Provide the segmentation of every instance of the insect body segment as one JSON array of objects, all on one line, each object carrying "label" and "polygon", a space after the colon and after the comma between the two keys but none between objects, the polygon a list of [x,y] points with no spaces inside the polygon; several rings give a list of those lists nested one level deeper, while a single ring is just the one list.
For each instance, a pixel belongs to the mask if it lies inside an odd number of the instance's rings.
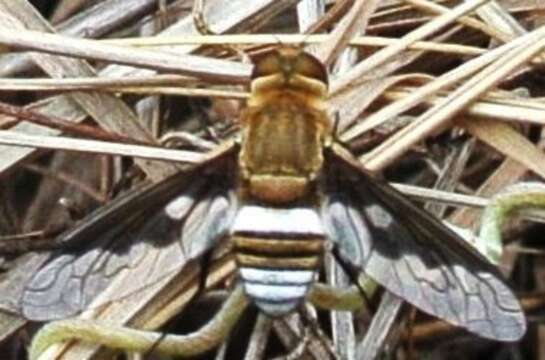
[{"label": "insect body segment", "polygon": [[316,180],[323,166],[323,146],[329,135],[329,123],[325,110],[325,100],[327,92],[327,75],[322,65],[313,56],[298,49],[285,47],[269,53],[255,63],[252,94],[242,118],[243,133],[239,163],[241,171],[241,202],[250,204],[243,207],[237,215],[232,233],[237,262],[246,293],[262,311],[273,316],[280,316],[292,311],[304,298],[315,277],[323,256],[324,233],[320,218],[315,208],[317,198]]},{"label": "insect body segment", "polygon": [[[312,186],[312,182],[317,176],[323,164],[322,150],[324,142],[329,135],[329,123],[325,110],[326,83],[321,80],[326,75],[312,71],[316,64],[316,60],[309,54],[290,48],[281,48],[279,52],[270,54],[256,65],[258,77],[252,81],[252,95],[248,102],[248,107],[242,115],[243,136],[239,161],[244,186],[251,198],[261,200],[270,204],[286,204],[308,196]],[[309,75],[299,74],[306,65],[311,68]],[[314,79],[311,75],[320,76]]]},{"label": "insect body segment", "polygon": [[235,246],[236,258],[240,273],[247,295],[251,297],[259,308],[267,314],[273,316],[283,315],[294,310],[297,305],[302,302],[309,288],[314,281],[323,254],[324,234],[320,218],[314,209],[308,208],[271,208],[249,205],[242,208],[237,215],[233,228],[232,240]]}]

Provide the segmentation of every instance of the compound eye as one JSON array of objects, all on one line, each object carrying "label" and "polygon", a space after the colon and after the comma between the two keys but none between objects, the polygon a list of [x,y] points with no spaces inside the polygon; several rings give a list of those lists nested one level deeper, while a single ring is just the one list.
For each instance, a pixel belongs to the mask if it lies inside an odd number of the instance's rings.
[{"label": "compound eye", "polygon": [[278,74],[283,74],[289,77],[295,74],[314,79],[324,83],[327,85],[328,83],[327,69],[317,58],[301,49],[302,48],[283,46],[267,52],[257,55],[252,58],[254,65],[252,76],[252,80],[260,77]]},{"label": "compound eye", "polygon": [[272,50],[265,53],[254,56],[252,59],[254,66],[251,78],[253,80],[257,78],[271,75],[282,72],[282,65],[280,61],[280,56],[276,50]]},{"label": "compound eye", "polygon": [[328,84],[328,79],[327,70],[323,63],[322,63],[315,57],[309,53],[305,52],[301,52],[297,58],[294,65],[295,66],[294,71],[295,73],[317,80],[326,84]]}]

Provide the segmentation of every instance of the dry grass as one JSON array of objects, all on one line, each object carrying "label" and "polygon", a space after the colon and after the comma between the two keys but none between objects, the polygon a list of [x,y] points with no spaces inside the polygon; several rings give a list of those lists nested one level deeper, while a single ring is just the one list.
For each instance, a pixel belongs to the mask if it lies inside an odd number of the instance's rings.
[{"label": "dry grass", "polygon": [[[25,0],[0,1],[0,101],[11,104],[12,113],[0,106],[0,213],[0,235],[23,234],[50,228],[68,216],[57,200],[68,196],[83,213],[100,205],[77,187],[78,182],[107,198],[129,168],[136,182],[145,178],[156,181],[206,157],[201,150],[237,132],[237,115],[246,97],[251,68],[245,56],[280,43],[306,43],[314,54],[333,69],[330,84],[330,111],[339,122],[339,138],[353,150],[371,171],[384,172],[407,194],[433,203],[433,212],[454,224],[474,231],[479,225],[480,210],[494,194],[511,184],[530,179],[541,182],[545,179],[545,108],[542,70],[545,44],[544,1],[485,1],[372,0],[302,1],[263,0],[209,0],[203,8],[208,27],[218,35],[202,36],[194,29],[190,0],[167,1],[166,9],[157,9],[158,0],[104,1],[91,8],[92,1],[48,1],[50,18],[44,18]],[[337,313],[320,318],[325,336],[309,338],[305,358],[370,358],[385,350],[392,358],[466,356],[536,359],[545,357],[545,332],[536,315],[528,337],[516,345],[493,344],[424,317],[403,309],[400,300],[384,295],[378,315]],[[151,329],[164,325],[187,306],[198,285],[197,264],[140,291],[137,296],[118,298],[125,279],[119,280],[99,296],[111,306],[85,315]],[[505,234],[505,253],[500,266],[513,281],[528,314],[538,314],[545,306],[541,224],[513,222]],[[28,322],[17,315],[17,300],[26,280],[44,259],[43,253],[0,258],[0,308],[13,311],[0,314],[0,353],[22,360]],[[226,358],[258,359],[295,349],[300,342],[302,322],[298,315],[274,321],[250,314],[231,339],[237,346],[246,345],[245,337],[250,339],[248,349],[238,353],[225,346]],[[72,343],[59,346],[42,359],[78,359],[97,358],[98,348]],[[217,304],[217,297],[192,304],[193,314],[182,313],[173,327],[185,329],[209,316],[208,306]],[[233,270],[233,263],[222,257],[213,264],[207,286],[224,288]],[[181,131],[182,150],[159,148],[161,136]],[[348,282],[332,263],[325,268],[330,282],[340,285]],[[131,141],[104,141],[103,132]],[[525,212],[525,216],[542,221],[542,214]],[[81,155],[73,152],[119,155],[115,156]],[[74,126],[59,126],[59,119]],[[131,280],[146,274],[129,274]]]}]

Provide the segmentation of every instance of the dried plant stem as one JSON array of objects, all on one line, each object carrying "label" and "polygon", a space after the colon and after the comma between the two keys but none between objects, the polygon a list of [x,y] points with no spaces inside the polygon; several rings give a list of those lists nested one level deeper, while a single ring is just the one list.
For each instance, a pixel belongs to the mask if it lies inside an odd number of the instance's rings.
[{"label": "dried plant stem", "polygon": [[335,93],[340,91],[345,88],[349,87],[353,81],[366,75],[372,70],[391,59],[396,55],[407,49],[410,45],[427,37],[435,33],[449,24],[453,22],[461,16],[473,10],[489,0],[472,0],[461,4],[447,13],[441,15],[413,31],[402,37],[398,43],[389,46],[380,50],[347,72],[346,76],[332,84],[331,93]]},{"label": "dried plant stem", "polygon": [[249,79],[249,66],[236,62],[231,61],[191,55],[176,55],[168,53],[141,49],[129,49],[125,47],[104,44],[92,40],[71,38],[58,35],[34,31],[22,30],[13,30],[4,27],[0,33],[0,44],[20,49],[27,49],[38,50],[46,53],[64,55],[89,59],[108,61],[121,64],[136,66],[196,77],[214,82],[239,83],[247,83]]},{"label": "dried plant stem", "polygon": [[204,160],[203,154],[188,151],[174,150],[149,146],[114,143],[100,141],[76,139],[59,136],[52,137],[48,136],[29,135],[11,131],[0,131],[0,143],[8,145],[51,149],[91,153],[105,154],[127,156],[132,156],[149,159],[190,163],[197,163]]},{"label": "dried plant stem", "polygon": [[[457,21],[462,24],[469,27],[480,31],[490,36],[503,42],[507,42],[513,38],[512,36],[482,22],[470,17],[462,16]],[[403,0],[423,10],[430,12],[434,14],[441,14],[446,13],[451,10],[449,8],[433,2],[426,0]],[[483,7],[487,5],[485,4]]]},{"label": "dried plant stem", "polygon": [[430,96],[436,93],[442,89],[446,88],[472,75],[484,67],[506,55],[510,51],[521,44],[526,39],[518,39],[493,50],[491,50],[479,57],[471,60],[447,73],[440,76],[434,80],[420,87],[402,99],[391,104],[370,115],[365,121],[353,127],[342,136],[342,141],[349,141],[361,135],[367,131],[375,127],[422,102],[430,98]]},{"label": "dried plant stem", "polygon": [[[524,98],[514,99],[506,97],[492,97],[490,92],[480,99],[471,104],[463,110],[465,114],[482,117],[486,117],[509,122],[522,122],[534,124],[542,126],[545,125],[545,108],[539,100],[530,98],[526,99]],[[386,91],[383,95],[386,99],[394,101],[390,106],[402,109],[398,104],[412,104],[412,99],[423,100],[426,106],[433,106],[440,102],[444,96],[428,97],[424,99],[420,96],[414,96],[415,93],[420,93],[422,87],[418,88],[406,87],[408,88],[395,88]],[[368,116],[362,124],[363,126],[359,127],[359,136],[369,130],[388,122],[388,117],[392,115],[385,112],[386,116],[375,117],[376,112]],[[371,119],[374,124],[369,124]]]},{"label": "dried plant stem", "polygon": [[[283,44],[317,44],[322,43],[328,40],[328,35],[303,35],[297,34],[291,35],[277,34],[251,34],[247,35],[237,34],[232,35],[204,35],[182,36],[158,37],[145,37],[101,40],[100,42],[108,43],[113,45],[139,47],[157,47],[181,45],[217,45],[221,44],[236,45],[265,45],[282,43]],[[408,49],[430,51],[463,55],[478,55],[484,53],[486,49],[465,45],[430,42],[431,41],[418,41],[408,46]],[[391,38],[376,36],[358,36],[349,41],[348,45],[358,47],[383,47],[392,45],[401,42],[396,38]]]},{"label": "dried plant stem", "polygon": [[62,78],[58,79],[48,78],[0,78],[0,91],[51,91],[55,90],[59,91],[72,90],[100,90],[103,88],[111,89],[129,87],[180,86],[199,85],[203,83],[194,78],[177,75],[157,75],[153,76],[142,76],[137,78],[131,77],[103,77],[91,78],[87,77],[75,78]]},{"label": "dried plant stem", "polygon": [[57,117],[43,115],[43,114],[27,109],[1,102],[0,103],[0,113],[8,116],[12,116],[21,120],[25,120],[40,125],[63,131],[68,133],[90,138],[97,140],[128,143],[147,145],[152,145],[141,141],[137,141],[126,136],[106,131],[98,127],[95,127],[83,124],[76,124]]},{"label": "dried plant stem", "polygon": [[446,97],[437,105],[428,110],[415,121],[376,148],[362,159],[370,170],[377,170],[386,166],[417,142],[423,139],[441,126],[445,125],[450,118],[493,86],[516,68],[533,57],[545,47],[545,27],[514,40],[519,45],[509,51],[501,58],[484,69]]}]

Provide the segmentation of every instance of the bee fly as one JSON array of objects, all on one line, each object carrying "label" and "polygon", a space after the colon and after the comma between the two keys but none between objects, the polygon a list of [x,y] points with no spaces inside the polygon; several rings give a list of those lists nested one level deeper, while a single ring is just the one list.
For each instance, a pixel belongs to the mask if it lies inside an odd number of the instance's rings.
[{"label": "bee fly", "polygon": [[[184,261],[196,258],[212,248],[223,238],[230,238],[241,280],[247,296],[260,310],[271,316],[281,316],[292,312],[303,301],[317,274],[328,244],[333,245],[342,260],[423,311],[484,337],[498,340],[515,341],[525,333],[526,323],[520,305],[496,268],[439,220],[414,205],[386,183],[372,178],[353,156],[334,140],[331,122],[326,112],[327,72],[323,64],[309,53],[290,47],[280,47],[255,59],[250,98],[241,116],[241,138],[236,144],[226,145],[204,162],[134,195],[130,194],[111,204],[91,221],[64,235],[66,240],[88,240],[107,250],[102,252],[77,250],[59,254],[38,271],[26,288],[23,297],[23,312],[30,318],[57,318],[72,315],[81,310],[118,269],[132,265],[142,254],[141,246],[132,245],[135,237],[140,243],[159,242],[166,238],[176,241],[178,252],[171,253]],[[127,231],[126,219],[142,223],[136,230]],[[107,252],[126,255],[108,257]],[[109,224],[114,230],[100,230]]]}]

